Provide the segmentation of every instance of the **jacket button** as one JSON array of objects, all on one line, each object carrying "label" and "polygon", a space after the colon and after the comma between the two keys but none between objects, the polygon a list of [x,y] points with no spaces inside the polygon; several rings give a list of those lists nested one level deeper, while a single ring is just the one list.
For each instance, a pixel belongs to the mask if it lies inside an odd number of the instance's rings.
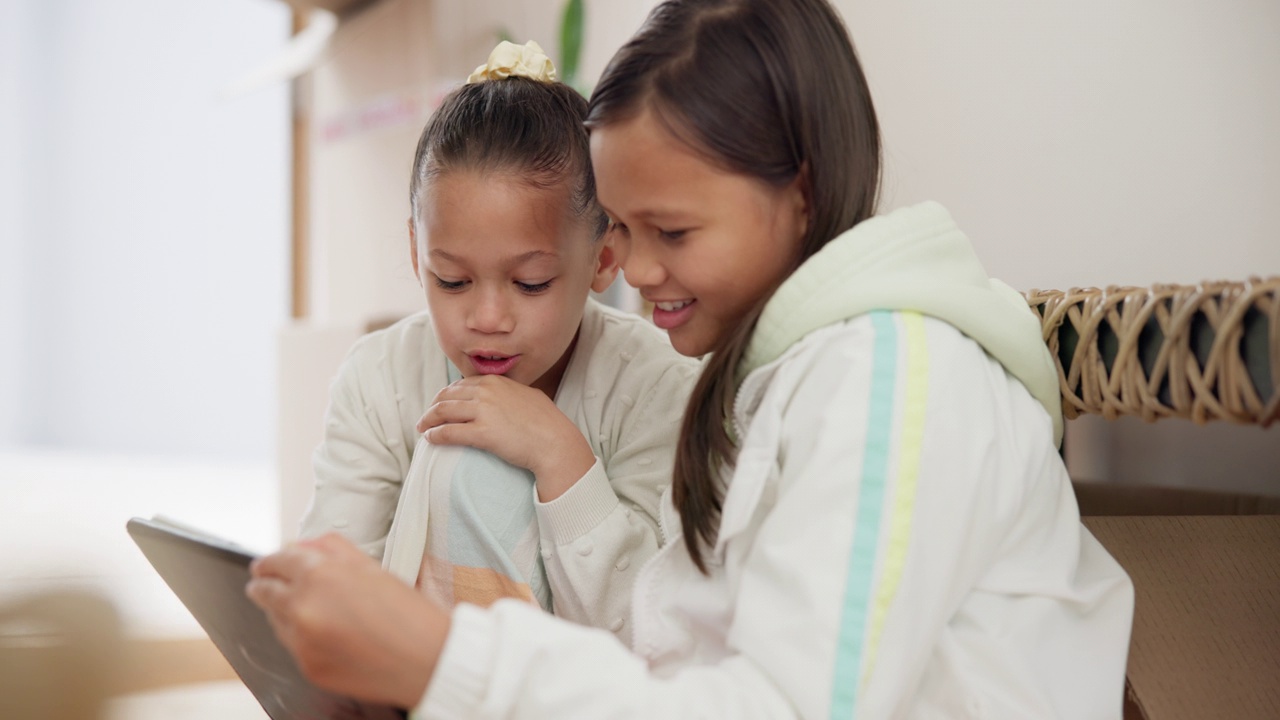
[{"label": "jacket button", "polygon": [[619,559],[615,565],[616,570],[621,571],[625,571],[629,567],[630,563],[629,556],[624,556]]},{"label": "jacket button", "polygon": [[579,555],[584,557],[590,555],[593,550],[593,547],[589,540],[584,538],[577,543],[576,549]]},{"label": "jacket button", "polygon": [[610,630],[615,633],[621,630],[624,625],[624,618],[619,618],[610,623]]}]

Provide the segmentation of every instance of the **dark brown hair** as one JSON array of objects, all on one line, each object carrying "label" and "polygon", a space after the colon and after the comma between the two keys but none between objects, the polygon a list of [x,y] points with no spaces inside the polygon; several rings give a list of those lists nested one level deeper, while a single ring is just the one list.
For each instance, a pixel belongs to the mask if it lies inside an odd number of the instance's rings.
[{"label": "dark brown hair", "polygon": [[452,170],[511,171],[534,187],[550,187],[565,181],[572,181],[572,212],[589,223],[594,240],[602,236],[608,221],[596,198],[595,182],[590,163],[589,140],[584,124],[588,102],[567,84],[542,82],[520,77],[510,77],[464,85],[449,93],[427,123],[417,144],[410,185],[411,212],[416,223],[422,189],[436,177]]},{"label": "dark brown hair", "polygon": [[[800,177],[808,199],[808,225],[792,270],[842,232],[874,214],[881,171],[881,149],[878,125],[869,91],[854,48],[836,11],[824,0],[668,0],[655,8],[637,34],[613,57],[591,98],[587,126],[602,127],[652,110],[674,135],[718,166],[783,187]],[[702,547],[713,543],[718,530],[724,490],[719,475],[721,465],[735,463],[737,446],[727,427],[737,389],[737,369],[771,290],[715,348],[694,390],[686,410],[674,468],[673,499],[680,510],[685,542],[696,565],[706,573]]]}]

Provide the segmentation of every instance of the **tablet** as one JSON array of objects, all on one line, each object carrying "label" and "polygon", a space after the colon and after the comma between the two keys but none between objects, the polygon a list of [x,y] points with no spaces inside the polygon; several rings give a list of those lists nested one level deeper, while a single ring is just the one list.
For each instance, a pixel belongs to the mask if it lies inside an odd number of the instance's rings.
[{"label": "tablet", "polygon": [[250,577],[249,564],[256,554],[233,543],[166,520],[134,518],[127,522],[127,531],[162,578],[192,614],[272,720],[403,720],[407,714],[396,708],[353,700],[317,688],[301,674],[291,655],[277,639],[263,611],[245,596],[245,586]]}]

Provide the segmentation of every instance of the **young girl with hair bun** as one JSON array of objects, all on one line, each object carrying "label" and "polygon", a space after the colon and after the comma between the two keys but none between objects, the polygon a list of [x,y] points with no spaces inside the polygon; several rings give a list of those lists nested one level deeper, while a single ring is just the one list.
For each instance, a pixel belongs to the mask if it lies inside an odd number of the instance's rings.
[{"label": "young girl with hair bun", "polygon": [[300,534],[306,539],[337,531],[437,604],[487,606],[502,598],[522,599],[568,619],[630,637],[630,591],[635,574],[659,548],[658,500],[670,477],[679,414],[696,374],[696,363],[675,353],[660,332],[639,317],[610,309],[587,297],[612,283],[617,270],[604,216],[597,202],[585,128],[586,100],[555,78],[554,68],[538,46],[502,43],[466,84],[448,95],[420,135],[410,186],[409,252],[429,308],[360,340],[349,354],[332,388],[324,438],[314,457],[316,490]]},{"label": "young girl with hair bun", "polygon": [[[933,202],[876,215],[881,153],[877,120],[862,70],[839,16],[825,0],[670,0],[659,5],[608,66],[590,101],[591,156],[611,238],[627,280],[656,305],[655,320],[685,356],[710,355],[684,415],[671,490],[663,498],[659,523],[668,541],[639,574],[633,594],[633,647],[510,602],[446,610],[404,591],[340,541],[289,549],[258,562],[249,589],[312,678],[331,689],[399,704],[423,718],[1120,718],[1134,591],[1125,573],[1083,526],[1058,448],[1061,420],[1056,373],[1034,318],[1019,294],[986,275],[969,242],[944,208]],[[412,629],[401,637],[385,637],[392,618]],[[360,579],[364,593],[344,591],[338,579]]]}]

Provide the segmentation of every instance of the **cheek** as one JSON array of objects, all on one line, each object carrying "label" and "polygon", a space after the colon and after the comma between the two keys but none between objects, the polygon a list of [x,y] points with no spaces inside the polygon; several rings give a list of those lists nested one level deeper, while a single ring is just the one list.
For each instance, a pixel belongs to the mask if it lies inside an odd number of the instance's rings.
[{"label": "cheek", "polygon": [[451,317],[448,307],[448,303],[432,288],[428,287],[426,293],[427,308],[432,319],[432,324],[437,328],[437,332],[446,332],[447,324]]},{"label": "cheek", "polygon": [[585,293],[576,292],[563,292],[554,297],[544,297],[535,310],[526,315],[524,321],[530,335],[540,350],[548,354],[558,354],[568,345],[576,332],[580,323],[585,301]]},{"label": "cheek", "polygon": [[450,298],[429,288],[427,292],[427,307],[431,317],[431,321],[434,333],[443,348],[449,353],[456,345],[457,341],[462,335],[460,324],[464,322],[461,308],[449,302]]},{"label": "cheek", "polygon": [[682,270],[684,284],[699,295],[709,295],[722,301],[748,292],[753,277],[760,271],[760,260],[755,253],[744,252],[743,248],[730,246],[717,253],[702,247],[699,252],[686,252],[672,258],[669,266],[673,265]]},{"label": "cheek", "polygon": [[563,340],[566,335],[570,335],[575,331],[580,320],[585,299],[577,300],[577,293],[573,293],[573,297],[564,297],[555,302],[548,303],[540,319],[543,328],[543,332],[553,334],[557,340]]}]

